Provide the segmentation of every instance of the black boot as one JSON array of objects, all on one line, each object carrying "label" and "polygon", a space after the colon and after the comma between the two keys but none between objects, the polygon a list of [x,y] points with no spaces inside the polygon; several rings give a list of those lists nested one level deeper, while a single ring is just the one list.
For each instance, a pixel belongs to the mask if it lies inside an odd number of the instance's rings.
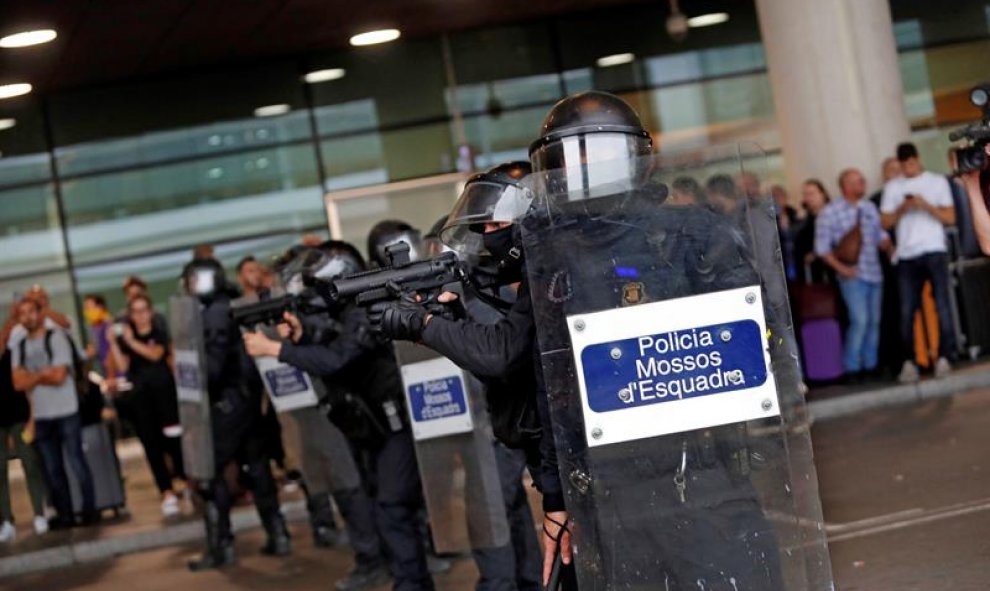
[{"label": "black boot", "polygon": [[215,503],[207,502],[205,507],[204,516],[207,548],[199,558],[191,559],[187,564],[189,570],[196,572],[211,569],[217,569],[236,564],[237,560],[232,537],[230,530],[229,515],[221,515]]},{"label": "black boot", "polygon": [[270,556],[286,556],[291,554],[291,544],[289,534],[284,517],[277,509],[263,516],[263,524],[267,534],[268,538],[265,545],[261,548],[261,553]]},{"label": "black boot", "polygon": [[307,506],[314,539],[314,546],[322,548],[328,548],[337,546],[345,543],[344,536],[341,531],[337,528],[329,495],[324,493],[308,497]]}]

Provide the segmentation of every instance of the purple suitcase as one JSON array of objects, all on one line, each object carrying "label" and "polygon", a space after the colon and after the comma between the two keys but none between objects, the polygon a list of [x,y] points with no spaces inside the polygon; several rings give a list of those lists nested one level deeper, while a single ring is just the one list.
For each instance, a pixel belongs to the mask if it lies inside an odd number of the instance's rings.
[{"label": "purple suitcase", "polygon": [[832,380],[840,377],[844,374],[842,337],[838,321],[833,318],[808,320],[801,325],[801,340],[804,357],[804,366],[805,374],[809,380],[816,381]]}]

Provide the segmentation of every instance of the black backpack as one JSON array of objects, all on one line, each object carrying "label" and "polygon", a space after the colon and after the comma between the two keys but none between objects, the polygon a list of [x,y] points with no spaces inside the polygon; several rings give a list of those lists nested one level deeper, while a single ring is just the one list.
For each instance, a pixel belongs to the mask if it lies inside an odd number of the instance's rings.
[{"label": "black backpack", "polygon": [[[83,426],[99,422],[104,404],[103,396],[98,386],[88,379],[89,363],[87,359],[81,355],[73,339],[66,332],[62,331],[69,344],[72,360],[70,370],[70,375],[79,399],[79,409]],[[45,333],[44,340],[44,349],[49,361],[53,359],[51,340],[54,333],[53,329],[48,328]],[[27,338],[26,336],[18,342],[21,363],[24,364],[26,360],[26,344]]]}]

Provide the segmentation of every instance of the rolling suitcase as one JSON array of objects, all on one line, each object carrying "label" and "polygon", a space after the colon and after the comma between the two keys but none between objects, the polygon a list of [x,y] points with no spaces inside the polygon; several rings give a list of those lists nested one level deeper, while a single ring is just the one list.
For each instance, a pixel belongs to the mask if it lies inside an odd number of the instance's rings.
[{"label": "rolling suitcase", "polygon": [[[125,495],[118,461],[108,426],[101,422],[82,427],[81,433],[83,450],[93,478],[96,510],[100,512],[108,509],[113,510],[115,517],[125,505]],[[73,504],[73,511],[77,514],[81,512],[82,496],[78,482],[66,459],[67,472]]]},{"label": "rolling suitcase", "polygon": [[938,358],[939,344],[939,321],[934,297],[931,282],[927,281],[923,284],[921,306],[915,313],[914,324],[914,339],[915,363],[920,368],[933,369]]},{"label": "rolling suitcase", "polygon": [[808,379],[814,381],[825,381],[837,379],[844,374],[842,336],[838,321],[833,318],[820,318],[803,321],[800,331],[805,373]]}]

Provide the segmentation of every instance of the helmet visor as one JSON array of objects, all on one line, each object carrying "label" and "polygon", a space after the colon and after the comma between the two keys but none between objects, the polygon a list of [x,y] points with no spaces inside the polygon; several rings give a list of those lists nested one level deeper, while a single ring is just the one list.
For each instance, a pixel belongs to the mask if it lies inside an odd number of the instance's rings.
[{"label": "helmet visor", "polygon": [[514,223],[526,213],[532,201],[532,195],[526,188],[482,180],[469,183],[461,194],[440,234],[442,242],[456,251],[469,254],[478,254],[482,250],[481,238],[486,223]]},{"label": "helmet visor", "polygon": [[539,147],[531,154],[536,179],[553,179],[555,192],[564,192],[582,195],[586,198],[630,188],[641,182],[643,173],[643,156],[647,156],[653,151],[648,137],[619,133],[588,133],[562,138]]}]

